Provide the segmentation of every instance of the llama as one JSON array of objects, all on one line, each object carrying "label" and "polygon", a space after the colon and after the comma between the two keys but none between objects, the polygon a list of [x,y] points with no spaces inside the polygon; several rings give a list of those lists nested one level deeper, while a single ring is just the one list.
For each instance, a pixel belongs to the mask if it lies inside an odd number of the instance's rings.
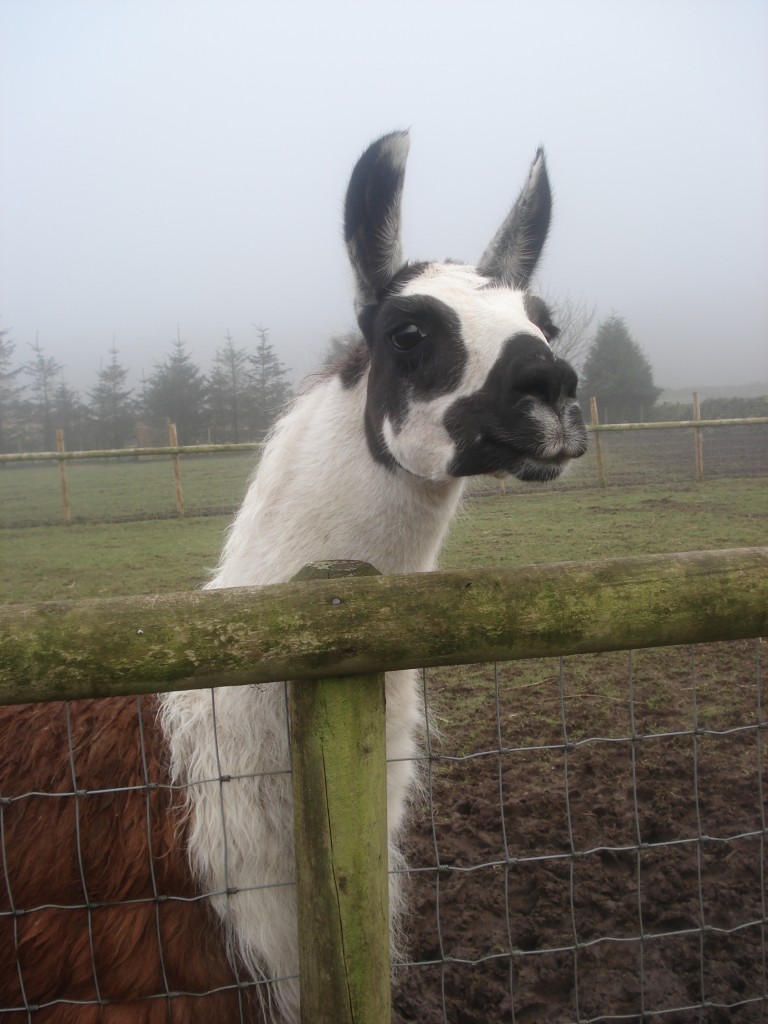
[{"label": "llama", "polygon": [[[89,1001],[89,1005],[57,1004],[46,1021],[166,1021],[298,1019],[299,993],[293,873],[292,821],[285,686],[272,684],[172,693],[147,701],[81,702],[65,714],[60,707],[28,707],[0,716],[0,749],[15,751],[2,792],[7,895],[0,895],[0,948],[18,950],[7,984],[0,963],[0,990],[12,992],[19,1006],[65,999]],[[355,281],[360,343],[341,364],[316,377],[274,427],[208,588],[264,585],[289,580],[308,562],[321,559],[363,559],[384,573],[431,571],[469,475],[506,472],[525,480],[552,480],[586,450],[586,432],[575,398],[577,375],[548,345],[556,333],[544,304],[527,290],[548,233],[551,200],[544,155],[538,150],[525,186],[476,267],[455,262],[405,262],[400,251],[400,210],[409,135],[395,131],[369,146],[354,168],[346,196],[343,230]],[[415,672],[393,672],[386,675],[387,807],[391,865],[400,864],[399,839],[415,783],[422,708]],[[31,839],[49,844],[47,868],[38,862],[25,874]],[[74,754],[52,768],[53,753],[70,742]],[[392,920],[396,927],[402,898],[392,883]],[[62,799],[38,797],[34,790],[59,792]]]}]

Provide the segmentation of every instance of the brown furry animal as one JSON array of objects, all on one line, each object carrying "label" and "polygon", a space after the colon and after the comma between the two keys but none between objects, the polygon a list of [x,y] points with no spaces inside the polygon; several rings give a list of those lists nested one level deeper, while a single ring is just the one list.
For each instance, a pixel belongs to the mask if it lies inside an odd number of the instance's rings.
[{"label": "brown furry animal", "polygon": [[[191,875],[184,842],[183,794],[170,788],[154,698],[129,698],[0,708],[0,1009],[18,1008],[18,1013],[3,1014],[2,1021],[17,1024],[30,1019],[25,1007],[41,1007],[32,1015],[36,1024],[157,1024],[174,1021],[186,1024],[258,1020],[253,985],[241,988],[227,959],[222,928],[207,899],[199,897]],[[56,869],[51,871],[53,849]]]}]

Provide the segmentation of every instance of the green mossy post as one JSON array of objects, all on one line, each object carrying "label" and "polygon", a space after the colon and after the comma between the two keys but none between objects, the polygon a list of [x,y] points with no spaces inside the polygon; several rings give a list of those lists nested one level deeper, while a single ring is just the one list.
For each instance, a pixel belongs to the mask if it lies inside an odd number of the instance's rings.
[{"label": "green mossy post", "polygon": [[[391,1020],[388,887],[387,802],[384,674],[346,676],[289,684],[289,695],[296,858],[301,998],[302,1024],[381,1024]],[[306,566],[294,580],[324,580],[379,575],[371,566],[360,562],[323,562]]]},{"label": "green mossy post", "polygon": [[740,639],[768,635],[768,548],[746,548],[523,566],[508,570],[483,569],[337,580],[321,579],[262,587],[0,607],[0,704],[72,699],[296,679],[305,680],[414,668]]}]

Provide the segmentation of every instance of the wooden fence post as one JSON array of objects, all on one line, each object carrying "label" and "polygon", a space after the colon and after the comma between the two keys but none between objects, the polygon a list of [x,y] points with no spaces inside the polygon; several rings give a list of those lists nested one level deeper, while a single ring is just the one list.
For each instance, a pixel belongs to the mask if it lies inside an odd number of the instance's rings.
[{"label": "wooden fence post", "polygon": [[[695,464],[696,478],[697,482],[702,482],[704,478],[703,445],[702,429],[698,427],[694,427],[695,453]],[[701,420],[701,412],[699,394],[696,392],[693,393],[693,418],[697,421]]]},{"label": "wooden fence post", "polygon": [[[176,507],[177,515],[181,518],[185,517],[185,512],[182,485],[180,467],[180,457],[177,452],[172,455],[172,461],[174,480]],[[178,448],[178,442],[177,431],[175,423],[168,422],[168,432],[169,446],[173,448]]]},{"label": "wooden fence post", "polygon": [[[606,488],[606,477],[604,460],[600,433],[597,429],[592,433],[594,434],[599,483],[601,488]],[[591,396],[590,401],[591,424],[595,427],[599,427],[599,419],[597,401],[596,396]]]},{"label": "wooden fence post", "polygon": [[[65,525],[71,525],[71,511],[69,499],[66,463],[66,459],[58,459],[61,485],[62,502],[63,520]],[[56,444],[58,453],[64,453],[65,449],[64,429],[56,429]]]},{"label": "wooden fence post", "polygon": [[[302,1024],[369,1024],[391,1020],[388,877],[387,801],[384,673],[289,683],[289,700],[296,865]],[[379,575],[370,565],[358,562],[324,562],[307,566],[293,579],[304,580]]]}]

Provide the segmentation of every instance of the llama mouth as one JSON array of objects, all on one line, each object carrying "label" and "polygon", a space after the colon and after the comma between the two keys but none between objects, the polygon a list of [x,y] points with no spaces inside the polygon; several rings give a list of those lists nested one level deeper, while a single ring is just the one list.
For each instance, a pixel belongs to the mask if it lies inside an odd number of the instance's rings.
[{"label": "llama mouth", "polygon": [[558,478],[571,460],[571,456],[561,451],[556,454],[548,455],[523,450],[510,444],[508,440],[486,435],[475,444],[457,453],[448,469],[449,475],[459,477],[474,476],[502,472],[507,473],[523,481],[548,481]]},{"label": "llama mouth", "polygon": [[520,445],[518,440],[502,431],[496,432],[491,431],[483,439],[483,446],[494,452],[501,465],[493,468],[503,470],[522,480],[549,480],[557,478],[571,459],[571,455],[561,443],[541,443],[533,445]]},{"label": "llama mouth", "polygon": [[563,456],[553,459],[543,460],[524,455],[510,471],[518,480],[532,482],[545,482],[557,479],[562,473],[571,460],[568,456]]}]

